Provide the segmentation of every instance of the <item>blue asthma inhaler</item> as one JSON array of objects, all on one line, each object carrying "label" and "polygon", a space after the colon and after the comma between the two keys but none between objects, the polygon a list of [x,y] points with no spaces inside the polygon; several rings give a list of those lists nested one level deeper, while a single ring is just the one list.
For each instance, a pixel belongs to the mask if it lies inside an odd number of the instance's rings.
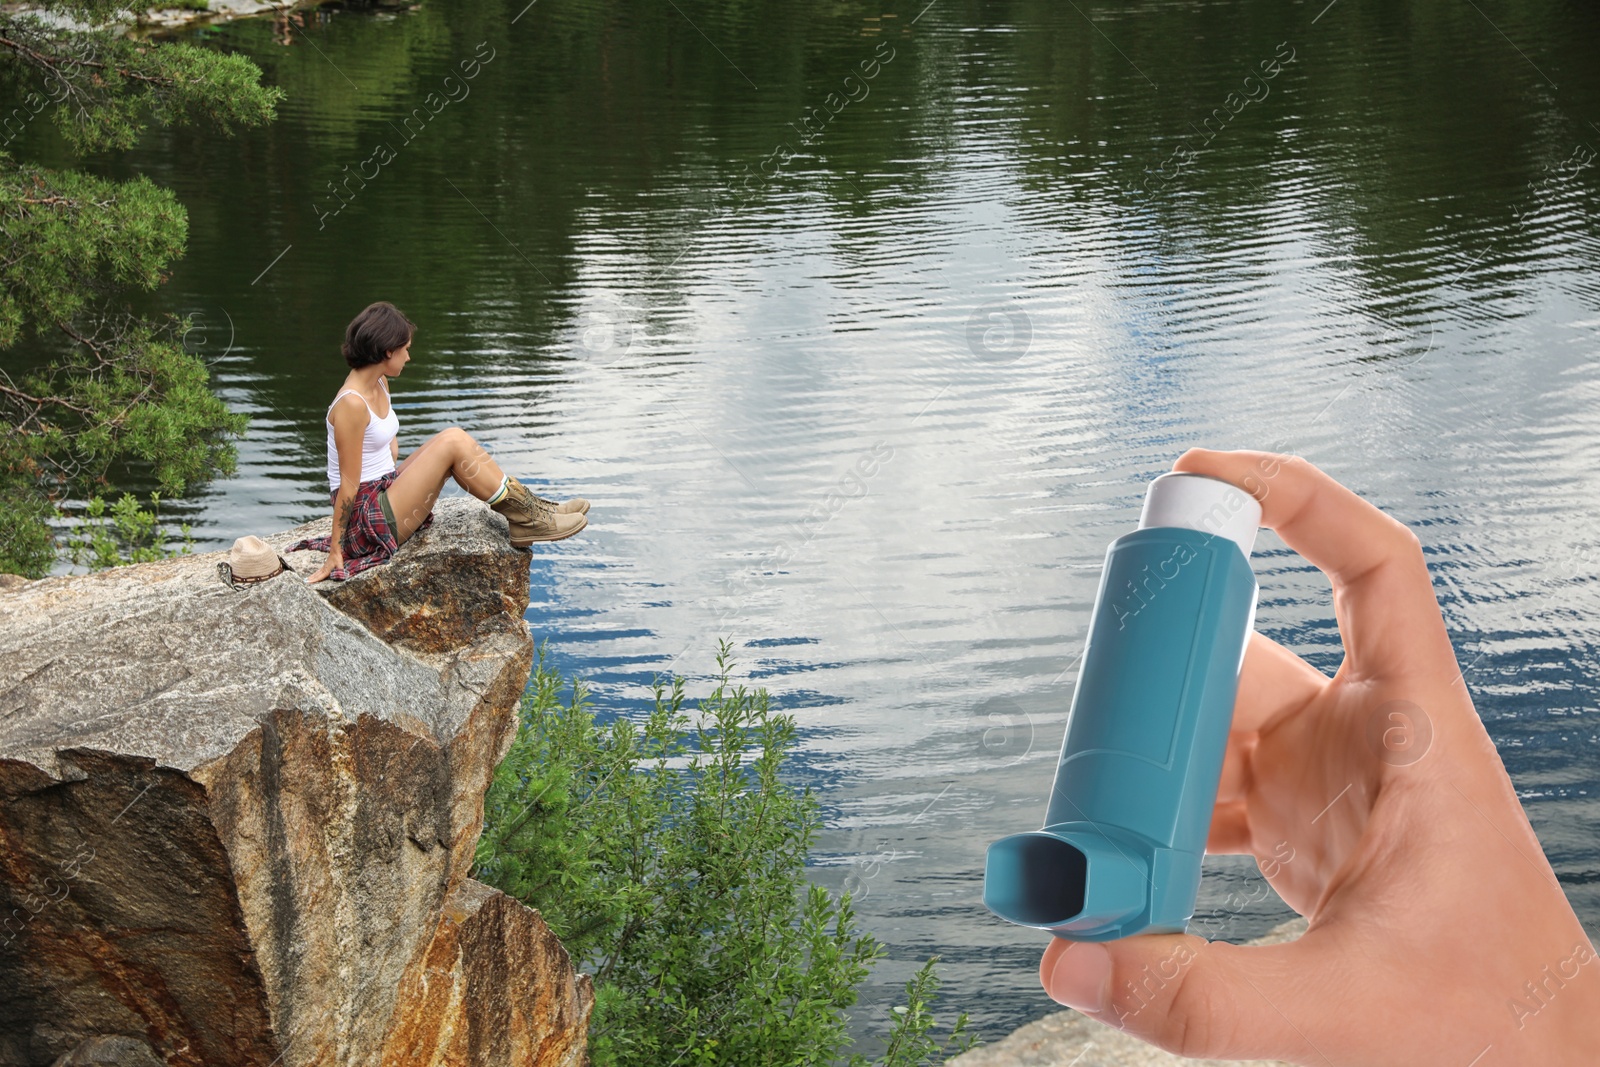
[{"label": "blue asthma inhaler", "polygon": [[1202,475],[1169,472],[1150,483],[1138,529],[1114,540],[1108,548],[1059,761],[1042,829],[999,838],[987,850],[983,898],[990,911],[1008,921],[1079,941],[1106,941],[1142,933],[1182,933],[1193,914],[1246,643],[1252,629],[1258,589],[1248,558],[1262,517],[1259,502],[1238,486]]}]

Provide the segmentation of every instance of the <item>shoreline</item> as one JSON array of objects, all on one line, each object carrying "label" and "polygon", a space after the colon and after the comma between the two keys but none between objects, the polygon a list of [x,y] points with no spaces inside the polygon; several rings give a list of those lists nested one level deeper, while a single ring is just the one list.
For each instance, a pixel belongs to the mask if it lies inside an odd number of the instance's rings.
[{"label": "shoreline", "polygon": [[[0,11],[7,15],[34,14],[49,24],[80,31],[98,28],[112,30],[126,37],[140,39],[194,26],[216,24],[270,14],[282,18],[297,12],[333,5],[334,0],[210,0],[206,7],[198,9],[157,4],[140,8],[125,8],[118,11],[112,20],[95,27],[31,3],[0,4]],[[408,0],[379,1],[368,5],[374,9],[403,10],[416,6]]]}]

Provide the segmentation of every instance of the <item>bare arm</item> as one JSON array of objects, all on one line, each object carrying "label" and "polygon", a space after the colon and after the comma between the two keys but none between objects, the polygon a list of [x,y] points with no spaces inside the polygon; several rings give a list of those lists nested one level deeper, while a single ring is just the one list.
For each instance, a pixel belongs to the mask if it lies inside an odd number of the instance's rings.
[{"label": "bare arm", "polygon": [[[391,458],[397,463],[397,470],[400,461],[399,456],[398,435],[391,440],[390,445]],[[380,377],[380,381],[386,397],[390,394],[386,383],[386,379]],[[393,402],[391,397],[390,399],[391,413],[393,410]]]},{"label": "bare arm", "polygon": [[335,445],[339,463],[340,481],[333,508],[331,549],[323,565],[307,582],[315,583],[329,576],[332,570],[343,565],[343,539],[352,515],[361,472],[362,441],[369,413],[357,395],[349,394],[334,405],[330,417],[334,430]]}]

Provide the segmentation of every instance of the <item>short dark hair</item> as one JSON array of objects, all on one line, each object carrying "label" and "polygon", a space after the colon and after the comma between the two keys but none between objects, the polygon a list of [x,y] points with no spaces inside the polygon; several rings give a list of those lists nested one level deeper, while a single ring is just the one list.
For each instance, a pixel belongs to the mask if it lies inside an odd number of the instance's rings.
[{"label": "short dark hair", "polygon": [[348,324],[341,350],[350,367],[359,368],[383,362],[392,350],[404,347],[412,339],[416,326],[390,302],[378,301],[367,306]]}]

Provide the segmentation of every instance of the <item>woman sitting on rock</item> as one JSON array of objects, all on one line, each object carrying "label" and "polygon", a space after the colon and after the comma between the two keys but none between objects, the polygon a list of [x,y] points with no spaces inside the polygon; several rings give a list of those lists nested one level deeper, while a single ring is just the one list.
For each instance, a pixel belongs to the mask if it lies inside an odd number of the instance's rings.
[{"label": "woman sitting on rock", "polygon": [[402,372],[416,326],[392,304],[383,300],[369,305],[348,325],[342,351],[351,371],[327,412],[327,466],[333,509],[332,536],[302,541],[290,548],[327,551],[327,560],[307,582],[346,578],[387,560],[412,534],[432,523],[432,507],[448,477],[508,519],[511,545],[522,549],[537,541],[559,540],[585,527],[588,502],[579,498],[559,504],[534,495],[516,479],[506,476],[487,451],[459,426],[440,431],[398,464],[398,419],[391,404],[386,381]]}]

